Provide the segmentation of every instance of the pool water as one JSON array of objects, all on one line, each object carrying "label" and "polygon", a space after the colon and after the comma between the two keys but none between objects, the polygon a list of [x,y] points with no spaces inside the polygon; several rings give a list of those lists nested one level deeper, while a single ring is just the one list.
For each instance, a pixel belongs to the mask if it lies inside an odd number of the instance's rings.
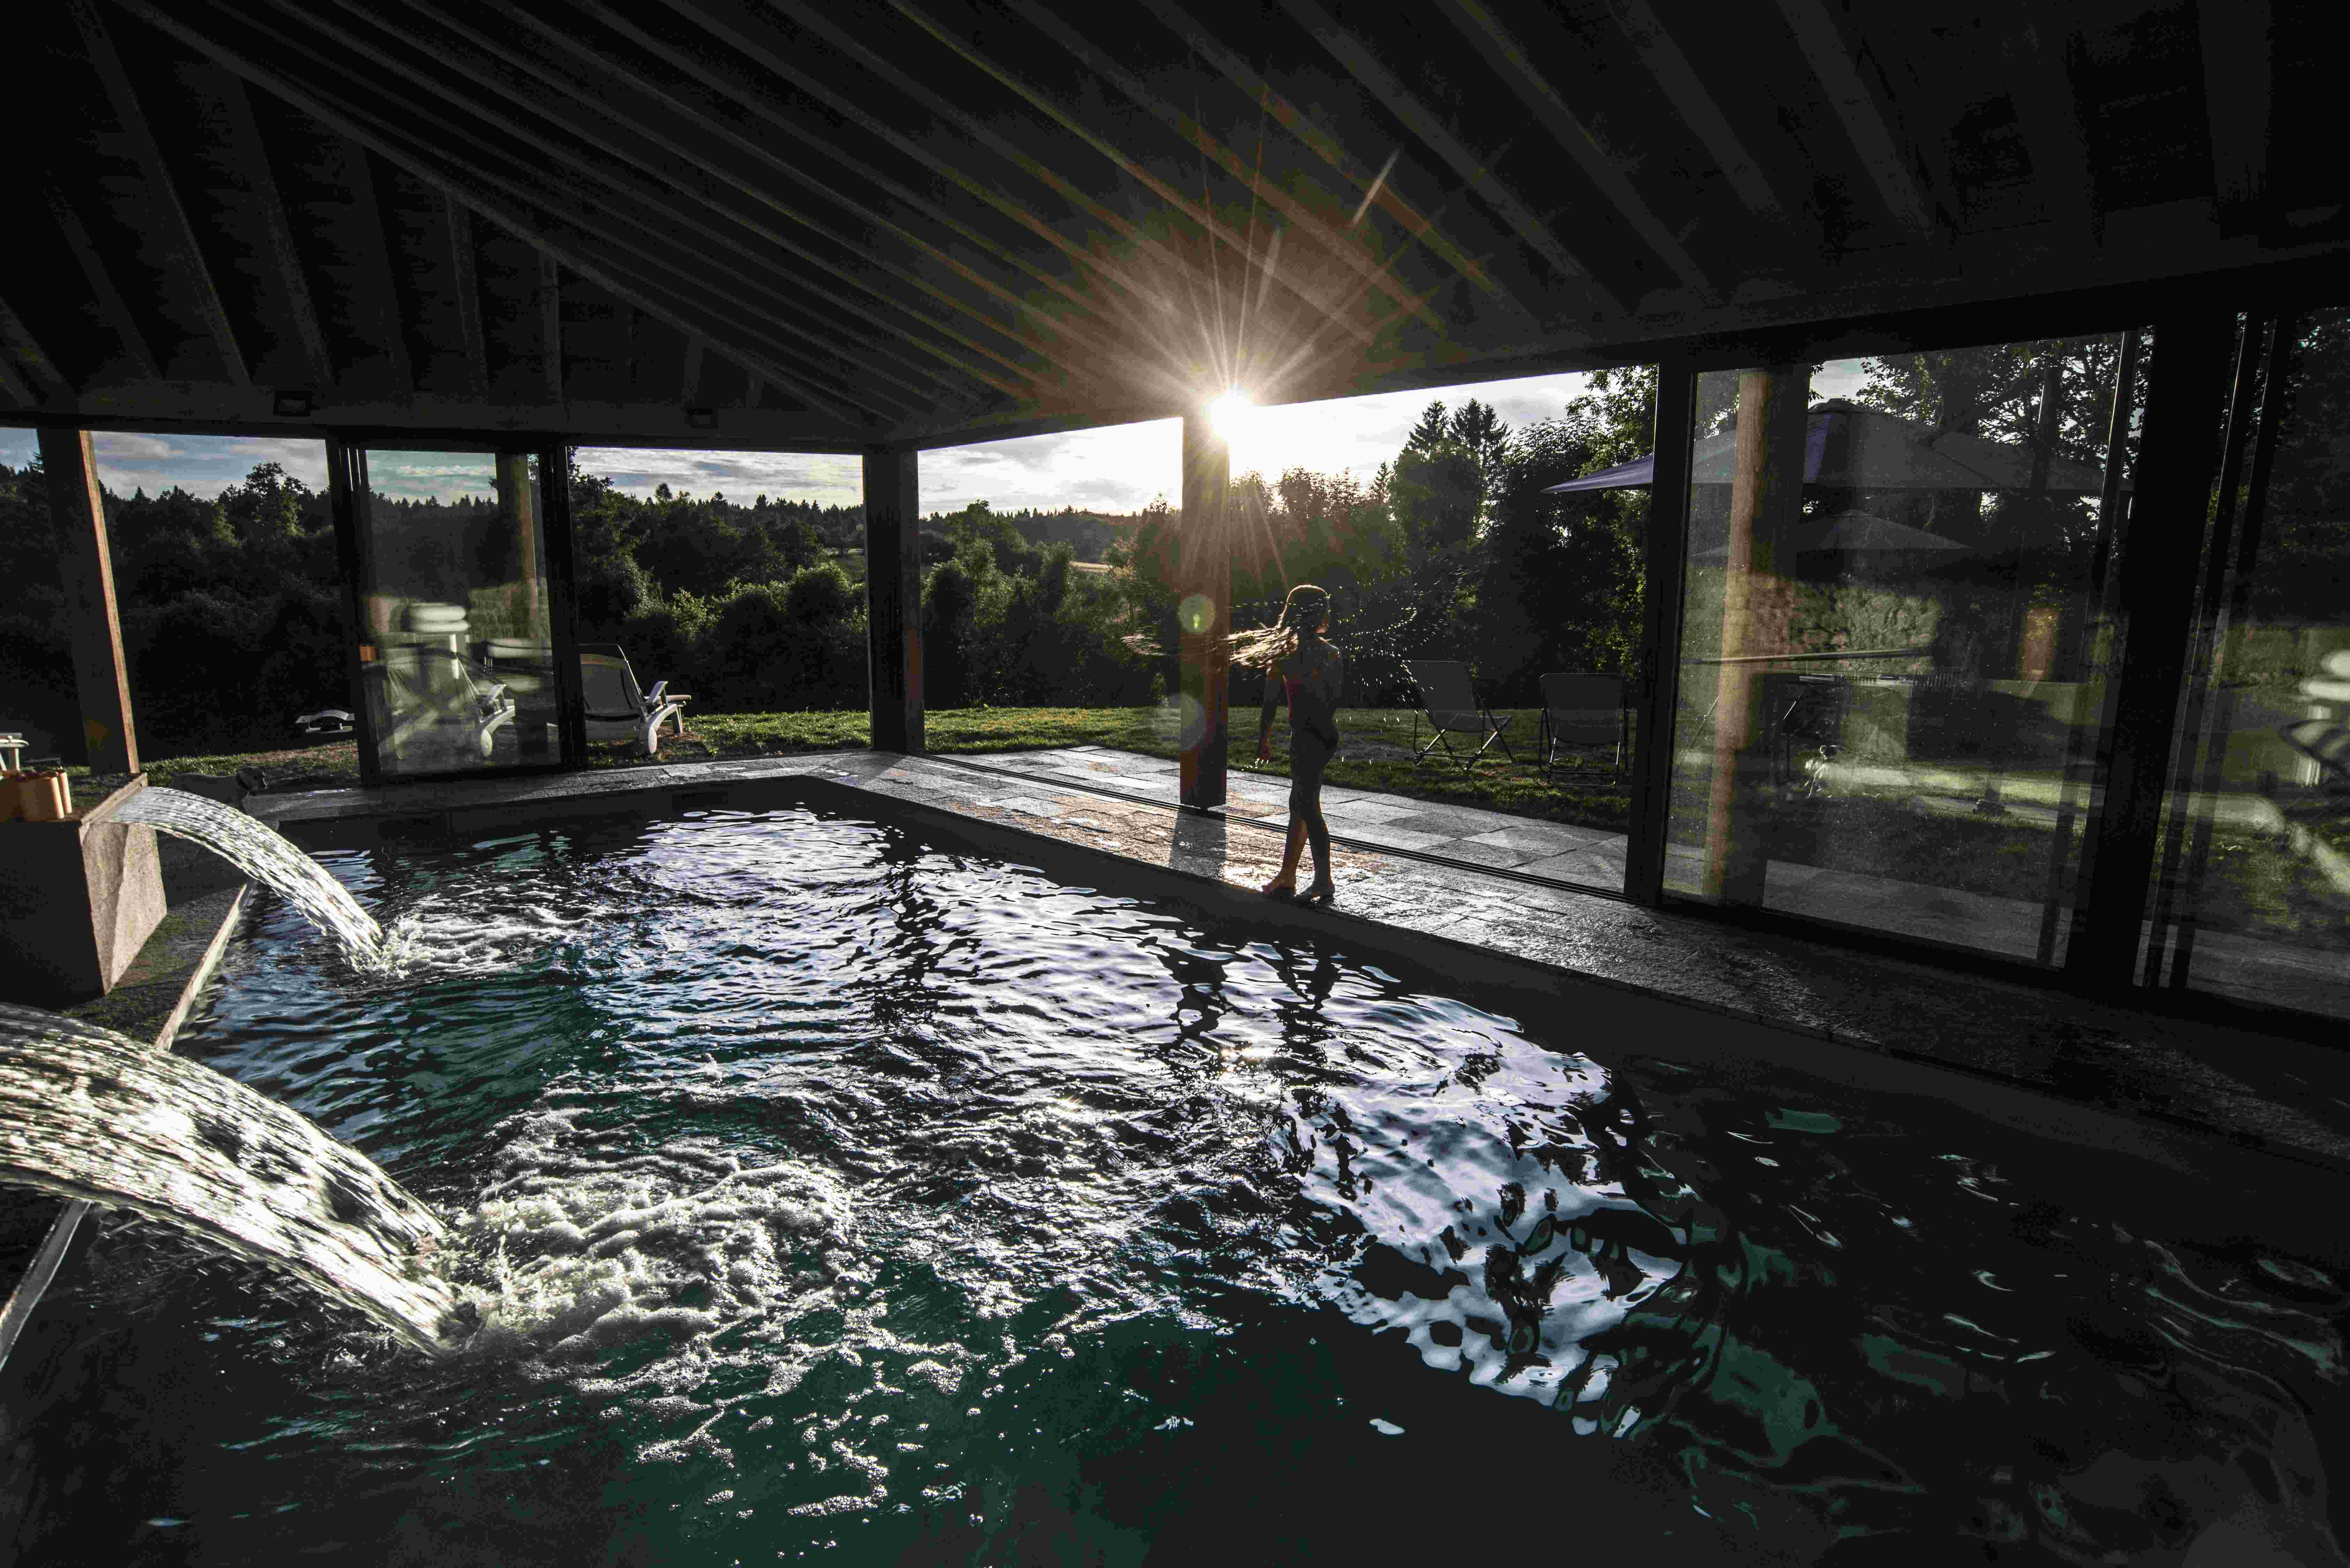
[{"label": "pool water", "polygon": [[1953,1108],[1779,1073],[1679,1065],[1664,1037],[1706,1021],[1660,1003],[1654,1037],[1592,1037],[1575,1007],[1503,1017],[1331,950],[1304,950],[931,844],[897,827],[809,813],[709,811],[441,847],[320,856],[366,907],[414,927],[407,973],[356,975],[291,911],[265,899],[181,1048],[310,1116],[441,1210],[461,1233],[469,1343],[429,1362],[351,1315],[145,1225],[115,1224],[52,1297],[44,1347],[20,1350],[0,1412],[26,1561],[546,1563],[1295,1561],[1318,1557],[1637,1552],[1657,1562],[2342,1562],[2327,1454],[2345,1444],[2344,1283],[2332,1267],[2252,1246],[2192,1246],[2077,1201],[2066,1171],[2089,1153],[2037,1144]]}]

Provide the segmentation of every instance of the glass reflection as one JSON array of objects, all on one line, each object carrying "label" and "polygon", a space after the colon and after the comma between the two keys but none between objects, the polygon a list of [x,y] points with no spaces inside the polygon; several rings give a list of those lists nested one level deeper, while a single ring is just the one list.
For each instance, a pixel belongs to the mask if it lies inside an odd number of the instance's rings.
[{"label": "glass reflection", "polygon": [[529,455],[372,450],[361,454],[358,502],[362,563],[362,670],[380,769],[388,776],[451,773],[557,760],[557,708],[536,458]]},{"label": "glass reflection", "polygon": [[2082,776],[2103,705],[2104,626],[2093,587],[2125,485],[2108,491],[2108,438],[2132,346],[2116,335],[1712,373],[1701,377],[1691,472],[1689,579],[1667,885],[1679,892],[2049,962],[2060,960],[2084,803]]}]

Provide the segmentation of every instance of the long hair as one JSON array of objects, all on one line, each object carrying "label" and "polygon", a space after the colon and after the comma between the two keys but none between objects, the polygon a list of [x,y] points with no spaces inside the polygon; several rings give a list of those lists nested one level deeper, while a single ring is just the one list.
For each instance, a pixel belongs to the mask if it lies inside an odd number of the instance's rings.
[{"label": "long hair", "polygon": [[1318,586],[1300,583],[1289,591],[1276,623],[1271,628],[1232,635],[1227,643],[1235,664],[1271,670],[1299,649],[1302,639],[1316,637],[1331,614],[1331,596]]}]

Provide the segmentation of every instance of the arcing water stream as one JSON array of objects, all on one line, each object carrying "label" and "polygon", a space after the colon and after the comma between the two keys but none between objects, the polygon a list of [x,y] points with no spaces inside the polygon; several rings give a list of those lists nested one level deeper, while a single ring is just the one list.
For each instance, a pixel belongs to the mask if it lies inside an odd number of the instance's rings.
[{"label": "arcing water stream", "polygon": [[151,786],[136,794],[115,815],[117,821],[149,825],[211,849],[295,905],[312,924],[338,942],[354,967],[380,971],[397,965],[399,943],[337,882],[276,830],[241,811],[197,794]]},{"label": "arcing water stream", "polygon": [[446,1234],[439,1220],[369,1161],[328,1136],[312,1122],[210,1069],[104,1029],[0,1002],[0,1181],[26,1185],[71,1200],[94,1201],[171,1223],[227,1251],[284,1270],[332,1297],[358,1307],[421,1348],[442,1350],[443,1321],[456,1305],[455,1293],[431,1264]]}]

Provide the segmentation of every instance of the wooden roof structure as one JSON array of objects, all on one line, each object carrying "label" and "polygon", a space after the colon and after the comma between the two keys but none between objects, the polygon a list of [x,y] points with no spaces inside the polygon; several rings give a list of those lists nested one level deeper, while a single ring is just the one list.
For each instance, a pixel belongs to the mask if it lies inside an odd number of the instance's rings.
[{"label": "wooden roof structure", "polygon": [[2335,269],[2350,250],[2350,202],[2318,127],[2321,16],[2252,0],[1998,0],[1968,8],[1796,0],[1682,9],[1647,0],[1441,0],[1414,8],[1146,0],[1116,10],[1062,0],[901,0],[849,8],[785,0],[60,0],[12,16],[23,92],[0,109],[34,163],[0,260],[0,421],[159,429],[525,431],[585,440],[832,450],[941,444],[1180,413],[1232,385],[1271,403],[1625,361],[1726,335],[2054,294]]}]

